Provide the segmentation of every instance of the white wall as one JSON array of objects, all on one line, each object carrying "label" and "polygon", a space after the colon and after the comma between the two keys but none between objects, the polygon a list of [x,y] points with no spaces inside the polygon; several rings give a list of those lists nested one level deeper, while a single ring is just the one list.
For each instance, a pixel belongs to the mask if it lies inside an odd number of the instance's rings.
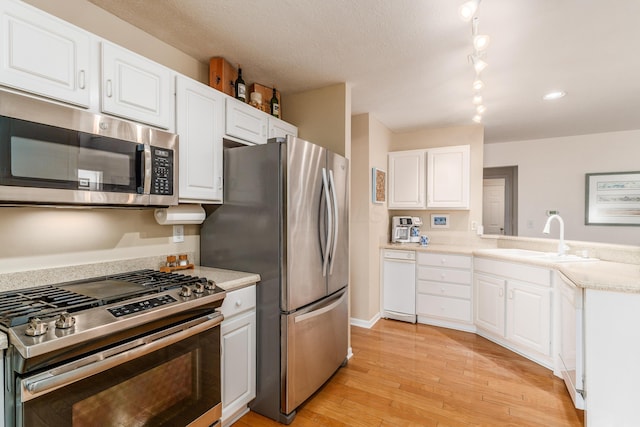
[{"label": "white wall", "polygon": [[[565,221],[565,239],[572,240],[635,245],[640,245],[640,227],[626,226],[585,226],[585,174],[602,172],[640,171],[640,130],[628,131],[502,143],[486,144],[484,148],[484,167],[518,166],[518,228],[520,236],[531,237],[548,237],[541,233],[546,219],[545,210],[553,209],[558,210]],[[553,223],[550,238],[558,238],[558,225]]]}]

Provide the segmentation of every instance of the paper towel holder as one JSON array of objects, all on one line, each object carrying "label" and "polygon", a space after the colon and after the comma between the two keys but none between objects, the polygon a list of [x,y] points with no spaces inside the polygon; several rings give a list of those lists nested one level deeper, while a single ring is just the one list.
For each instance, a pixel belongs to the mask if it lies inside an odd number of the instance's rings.
[{"label": "paper towel holder", "polygon": [[206,216],[204,208],[198,204],[182,204],[175,206],[171,206],[167,208],[163,208],[155,209],[154,216],[158,224],[163,225],[197,224],[202,224]]}]

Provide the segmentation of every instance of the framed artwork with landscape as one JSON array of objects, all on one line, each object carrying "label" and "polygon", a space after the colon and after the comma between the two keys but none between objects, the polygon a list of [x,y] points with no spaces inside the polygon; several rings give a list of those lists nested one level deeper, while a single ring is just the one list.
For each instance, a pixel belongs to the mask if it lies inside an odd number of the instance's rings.
[{"label": "framed artwork with landscape", "polygon": [[585,192],[585,225],[627,225],[640,226],[640,172],[586,173]]}]

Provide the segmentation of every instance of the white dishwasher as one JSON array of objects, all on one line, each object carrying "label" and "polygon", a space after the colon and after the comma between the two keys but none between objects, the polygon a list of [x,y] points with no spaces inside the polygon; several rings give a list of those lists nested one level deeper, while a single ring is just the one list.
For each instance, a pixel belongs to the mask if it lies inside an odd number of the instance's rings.
[{"label": "white dishwasher", "polygon": [[382,317],[414,323],[416,323],[416,280],[415,251],[384,249],[383,254]]}]

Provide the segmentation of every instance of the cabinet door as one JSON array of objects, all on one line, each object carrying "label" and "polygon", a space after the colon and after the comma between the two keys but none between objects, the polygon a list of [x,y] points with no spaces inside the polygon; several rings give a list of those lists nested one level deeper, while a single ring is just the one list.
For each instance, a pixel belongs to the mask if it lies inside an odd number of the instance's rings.
[{"label": "cabinet door", "polygon": [[409,150],[411,151],[392,152],[388,154],[388,161],[389,177],[388,190],[389,194],[388,205],[388,209],[414,209],[425,208],[425,150]]},{"label": "cabinet door", "polygon": [[118,46],[102,42],[102,112],[111,114],[166,129],[172,129],[174,122],[174,95],[173,74],[171,70],[163,66]]},{"label": "cabinet door", "polygon": [[267,140],[267,136],[268,116],[263,112],[251,106],[233,98],[226,98],[226,119],[225,134],[254,144],[264,144]]},{"label": "cabinet door", "polygon": [[176,118],[176,129],[179,136],[179,197],[181,202],[222,202],[223,188],[222,176],[223,164],[223,154],[222,141],[223,131],[224,97],[219,91],[183,76],[178,76],[176,82],[176,99],[177,103]]},{"label": "cabinet door", "polygon": [[515,344],[524,346],[545,355],[550,355],[550,319],[551,313],[550,292],[549,288],[543,288],[538,286],[517,281],[509,281],[507,288],[507,307],[506,338]]},{"label": "cabinet door", "polygon": [[1,56],[0,73],[0,82],[5,85],[47,97],[86,107],[90,105],[90,93],[89,89],[90,73],[91,37],[89,33],[36,9],[18,2],[2,1],[0,5],[2,24],[0,35]]},{"label": "cabinet door", "polygon": [[505,286],[505,280],[478,274],[474,274],[475,291],[474,295],[475,305],[475,324],[479,327],[502,337],[505,332],[505,302],[504,298]]},{"label": "cabinet door", "polygon": [[458,146],[429,149],[427,153],[427,208],[446,208],[469,209],[470,163],[470,145]]},{"label": "cabinet door", "polygon": [[274,117],[269,117],[269,133],[268,137],[271,138],[281,137],[285,137],[289,135],[296,137],[298,136],[298,131],[297,127],[290,124]]},{"label": "cabinet door", "polygon": [[256,318],[255,309],[241,315],[224,320],[221,327],[222,367],[222,420],[227,420],[245,407],[255,397],[256,391],[256,349],[255,345],[256,335]]}]

